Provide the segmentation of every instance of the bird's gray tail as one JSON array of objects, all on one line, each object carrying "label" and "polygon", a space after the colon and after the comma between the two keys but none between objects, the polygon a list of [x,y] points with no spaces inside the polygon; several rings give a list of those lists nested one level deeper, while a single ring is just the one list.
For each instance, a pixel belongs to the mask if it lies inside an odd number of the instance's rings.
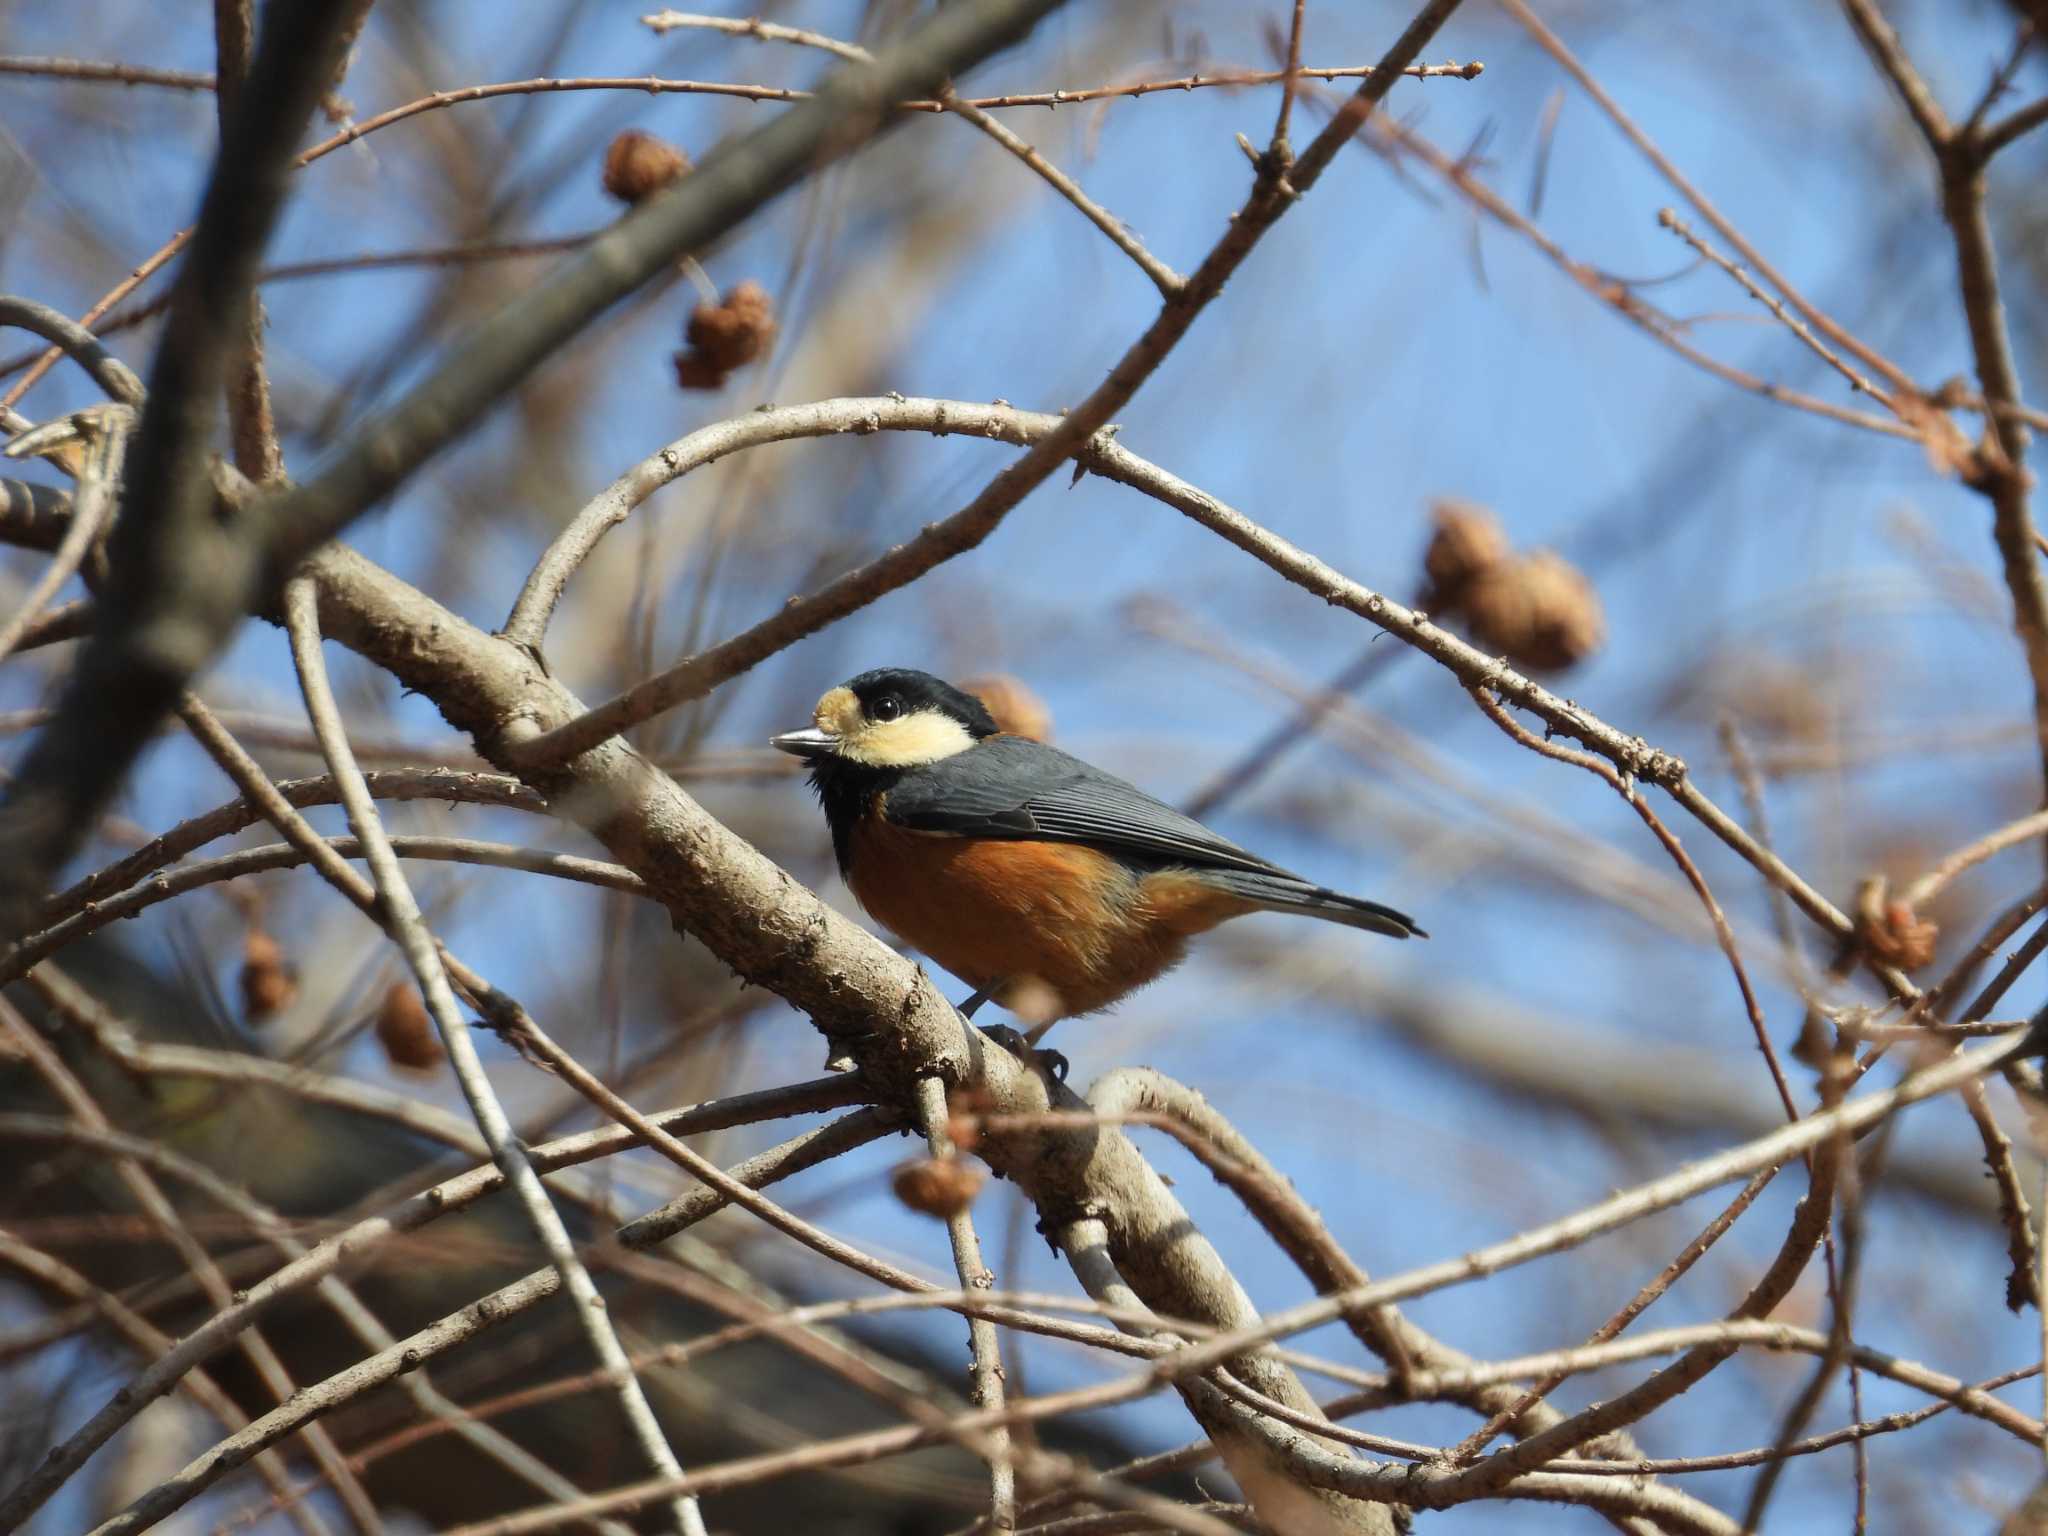
[{"label": "bird's gray tail", "polygon": [[1391,907],[1331,890],[1286,874],[1212,869],[1204,871],[1204,877],[1221,888],[1256,904],[1262,910],[1298,914],[1399,938],[1429,936],[1411,917]]}]

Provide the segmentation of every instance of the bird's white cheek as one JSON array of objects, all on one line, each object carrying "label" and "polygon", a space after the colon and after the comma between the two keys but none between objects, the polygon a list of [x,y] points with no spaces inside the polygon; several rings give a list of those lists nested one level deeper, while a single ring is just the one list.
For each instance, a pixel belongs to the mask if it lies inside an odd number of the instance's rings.
[{"label": "bird's white cheek", "polygon": [[844,738],[839,755],[868,767],[911,767],[937,762],[970,748],[974,739],[958,721],[937,712],[921,712],[892,721],[869,723]]}]

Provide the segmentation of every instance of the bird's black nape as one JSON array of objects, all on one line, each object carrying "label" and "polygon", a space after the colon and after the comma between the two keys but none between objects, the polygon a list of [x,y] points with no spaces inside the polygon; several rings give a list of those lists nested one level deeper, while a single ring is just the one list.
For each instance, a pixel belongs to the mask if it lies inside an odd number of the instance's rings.
[{"label": "bird's black nape", "polygon": [[877,718],[876,704],[887,697],[895,700],[904,716],[924,710],[937,710],[960,722],[976,740],[998,734],[999,727],[982,700],[928,673],[912,669],[884,668],[865,672],[849,680],[844,686],[855,695],[870,718]]}]

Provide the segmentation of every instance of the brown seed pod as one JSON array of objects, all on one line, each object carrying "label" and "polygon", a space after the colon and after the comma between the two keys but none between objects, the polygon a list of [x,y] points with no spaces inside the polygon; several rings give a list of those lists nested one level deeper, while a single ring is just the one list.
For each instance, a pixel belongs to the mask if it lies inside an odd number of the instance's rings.
[{"label": "brown seed pod", "polygon": [[1520,668],[1539,671],[1563,670],[1593,653],[1604,640],[1604,615],[1596,592],[1584,575],[1553,551],[1539,550],[1478,571],[1468,585],[1462,604],[1476,642],[1503,655]]},{"label": "brown seed pod", "polygon": [[896,1168],[891,1175],[892,1187],[898,1199],[908,1208],[934,1217],[949,1218],[967,1209],[985,1182],[986,1172],[957,1158],[920,1158],[907,1161]]},{"label": "brown seed pod", "polygon": [[627,130],[618,134],[607,148],[603,163],[603,188],[610,196],[629,204],[635,204],[684,176],[692,169],[689,159],[680,149],[655,136],[639,130]]},{"label": "brown seed pod", "polygon": [[772,299],[761,285],[749,279],[729,290],[721,304],[698,303],[686,328],[687,349],[674,355],[679,386],[688,389],[715,389],[723,386],[730,372],[767,354],[778,332]]},{"label": "brown seed pod", "polygon": [[1919,916],[1906,902],[1890,899],[1887,881],[1881,876],[1872,876],[1860,883],[1854,904],[1857,936],[1867,953],[1906,972],[1923,968],[1933,961],[1939,937],[1939,925]]},{"label": "brown seed pod", "polygon": [[1440,499],[1431,506],[1436,529],[1424,553],[1425,608],[1451,610],[1460,608],[1474,578],[1507,562],[1510,552],[1508,541],[1495,514],[1477,504],[1451,499]]},{"label": "brown seed pod", "polygon": [[262,1022],[289,1007],[297,995],[296,970],[290,963],[283,948],[275,938],[260,928],[251,928],[245,936],[243,961],[240,973],[240,987],[246,1019],[252,1023]]},{"label": "brown seed pod", "polygon": [[980,1119],[996,1110],[994,1101],[984,1088],[962,1089],[949,1090],[947,1133],[956,1148],[964,1152],[973,1152],[981,1138]]},{"label": "brown seed pod", "polygon": [[416,1071],[432,1070],[444,1059],[444,1050],[431,1018],[416,988],[409,982],[394,982],[387,991],[375,1019],[375,1034],[387,1057],[395,1066]]},{"label": "brown seed pod", "polygon": [[1049,709],[1037,695],[1015,678],[1004,674],[987,674],[964,680],[959,686],[979,698],[1003,732],[1042,742],[1050,740],[1052,724]]}]

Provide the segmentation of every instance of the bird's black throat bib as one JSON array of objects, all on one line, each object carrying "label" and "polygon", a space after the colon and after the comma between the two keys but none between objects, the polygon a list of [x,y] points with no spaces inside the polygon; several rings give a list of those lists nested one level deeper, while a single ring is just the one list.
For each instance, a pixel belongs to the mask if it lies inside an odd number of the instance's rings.
[{"label": "bird's black throat bib", "polygon": [[843,759],[828,757],[814,760],[809,769],[809,781],[820,802],[830,828],[837,865],[843,878],[849,874],[851,836],[862,819],[877,812],[876,798],[897,785],[906,770],[894,767],[874,767],[850,763]]}]

